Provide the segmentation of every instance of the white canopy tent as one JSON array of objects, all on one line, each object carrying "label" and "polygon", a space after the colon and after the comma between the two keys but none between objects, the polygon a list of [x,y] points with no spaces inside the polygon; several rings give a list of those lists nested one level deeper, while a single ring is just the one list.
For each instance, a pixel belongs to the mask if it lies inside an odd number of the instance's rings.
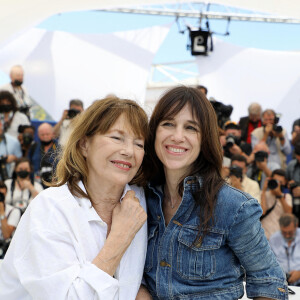
[{"label": "white canopy tent", "polygon": [[30,30],[0,49],[0,69],[8,73],[11,66],[19,62],[24,68],[26,73],[25,84],[31,95],[57,122],[60,118],[63,110],[68,108],[69,99],[79,98],[83,100],[86,107],[95,100],[112,93],[123,98],[134,99],[143,104],[145,96],[147,80],[151,64],[155,54],[168,33],[170,25],[163,26],[157,26],[136,30],[117,32],[110,34],[74,34],[56,31],[52,32],[35,28]]},{"label": "white canopy tent", "polygon": [[[50,33],[39,29],[30,29],[36,24],[54,14],[62,12],[110,8],[135,5],[191,2],[186,0],[180,1],[149,0],[145,1],[130,0],[122,1],[68,0],[62,1],[54,0],[46,4],[38,0],[0,0],[1,5],[0,16],[1,24],[5,24],[0,30],[0,69],[7,72],[14,63],[21,63],[26,71],[26,84],[32,96],[57,120],[70,99],[74,97],[82,97],[88,106],[95,98],[111,93],[144,101],[146,82],[152,59],[168,32],[168,26],[156,27],[140,30],[102,35],[82,35],[59,32]],[[296,117],[298,109],[289,112],[290,100],[299,109],[299,94],[297,86],[299,78],[295,71],[298,67],[299,54],[289,52],[281,53],[250,49],[242,49],[220,42],[210,57],[202,57],[198,58],[200,82],[208,85],[211,95],[224,102],[235,105],[233,120],[244,114],[249,103],[255,101],[262,101],[264,108],[271,107],[283,113],[284,126],[290,131],[291,123]],[[233,0],[218,0],[214,3],[284,16],[300,18],[300,1],[291,0],[287,3],[279,0],[247,0],[243,1]],[[274,69],[278,59],[282,61],[282,70],[278,67]],[[254,56],[250,64],[248,55]],[[244,76],[236,77],[236,73]],[[253,89],[258,91],[253,95]],[[258,74],[265,74],[261,78]]]},{"label": "white canopy tent", "polygon": [[300,117],[299,111],[300,107],[300,52],[278,51],[271,51],[258,49],[244,48],[224,42],[220,40],[214,39],[215,49],[209,57],[198,57],[197,62],[199,70],[199,81],[209,88],[209,95],[213,95],[216,100],[232,105],[234,108],[231,119],[237,122],[240,117],[248,114],[247,109],[250,103],[257,102],[261,104],[263,109],[273,108],[277,113],[281,113],[280,123],[290,134],[293,121]]},{"label": "white canopy tent", "polygon": [[[192,1],[186,0],[102,0],[62,0],[43,1],[39,0],[29,0],[25,1],[21,0],[0,0],[0,21],[1,25],[0,32],[0,45],[14,38],[25,30],[31,28],[40,22],[55,14],[72,11],[93,10],[114,7],[121,7],[133,5],[155,4],[172,3],[186,3]],[[283,0],[246,0],[242,1],[238,0],[215,0],[211,2],[224,5],[261,12],[297,18],[300,18],[300,2],[297,0],[281,1]]]}]

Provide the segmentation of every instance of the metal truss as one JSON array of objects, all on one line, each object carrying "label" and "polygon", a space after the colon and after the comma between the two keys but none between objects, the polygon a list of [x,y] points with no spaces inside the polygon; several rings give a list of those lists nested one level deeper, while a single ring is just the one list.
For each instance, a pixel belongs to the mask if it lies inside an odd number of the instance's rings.
[{"label": "metal truss", "polygon": [[[186,4],[181,4],[174,9],[169,6],[164,5],[156,8],[155,6],[147,7],[144,6],[140,7],[132,7],[112,8],[103,10],[101,11],[117,12],[122,13],[143,14],[150,15],[171,16],[179,18],[187,18],[227,20],[260,22],[279,23],[300,24],[300,19],[295,19],[283,16],[278,16],[263,14],[251,13],[247,11],[243,11],[233,8],[222,6],[223,9],[217,9],[221,7],[220,5],[215,5],[204,3],[184,3]],[[221,11],[207,11],[211,7]]]}]

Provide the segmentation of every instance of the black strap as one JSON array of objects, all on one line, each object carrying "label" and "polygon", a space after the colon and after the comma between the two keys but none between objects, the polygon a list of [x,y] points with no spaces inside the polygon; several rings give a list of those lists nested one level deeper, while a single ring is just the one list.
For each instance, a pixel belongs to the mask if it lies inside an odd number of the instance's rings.
[{"label": "black strap", "polygon": [[260,217],[260,221],[262,221],[265,217],[269,215],[275,207],[277,203],[278,200],[277,197],[272,207],[267,210],[265,214]]}]

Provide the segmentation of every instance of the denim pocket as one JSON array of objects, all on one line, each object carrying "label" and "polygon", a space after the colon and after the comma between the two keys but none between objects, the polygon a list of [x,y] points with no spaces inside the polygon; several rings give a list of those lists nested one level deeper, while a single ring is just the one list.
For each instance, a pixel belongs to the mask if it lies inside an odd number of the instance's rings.
[{"label": "denim pocket", "polygon": [[144,272],[148,272],[152,269],[153,265],[154,255],[155,245],[157,237],[158,231],[158,224],[148,224],[148,241],[147,252],[144,270],[146,271]]},{"label": "denim pocket", "polygon": [[205,237],[201,244],[194,243],[196,237],[199,229],[195,226],[185,225],[181,230],[178,237],[178,243],[179,243],[177,255],[177,271],[182,278],[192,280],[198,280],[205,279],[213,275],[216,269],[216,265],[215,250],[220,248],[222,241],[222,237],[223,235],[217,232],[209,231]]}]

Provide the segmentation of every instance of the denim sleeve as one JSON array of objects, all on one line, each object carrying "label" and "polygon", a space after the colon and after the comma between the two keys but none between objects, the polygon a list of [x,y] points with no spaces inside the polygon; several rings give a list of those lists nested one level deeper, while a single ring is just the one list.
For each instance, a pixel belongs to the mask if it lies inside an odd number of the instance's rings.
[{"label": "denim sleeve", "polygon": [[252,198],[252,199],[245,201],[239,208],[236,213],[232,224],[229,229],[228,240],[229,245],[246,271],[246,290],[248,298],[261,297],[268,297],[272,299],[288,299],[287,284],[285,280],[285,275],[275,257],[266,238],[260,222],[260,217],[262,213],[262,210],[258,202]]}]

